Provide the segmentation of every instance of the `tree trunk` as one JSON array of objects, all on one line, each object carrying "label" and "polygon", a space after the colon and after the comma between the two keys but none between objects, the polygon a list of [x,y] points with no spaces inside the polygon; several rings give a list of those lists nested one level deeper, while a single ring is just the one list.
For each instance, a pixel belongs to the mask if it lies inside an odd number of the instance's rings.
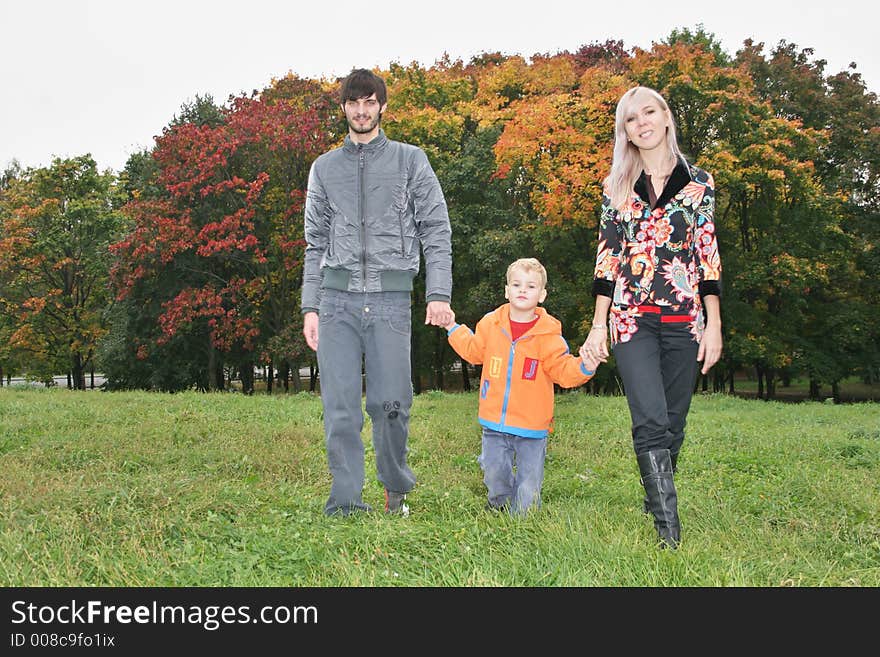
[{"label": "tree trunk", "polygon": [[831,383],[832,395],[835,404],[841,404],[841,397],[840,390],[839,381],[834,381]]},{"label": "tree trunk", "polygon": [[820,398],[820,387],[818,382],[815,378],[811,376],[809,380],[809,399],[817,402]]},{"label": "tree trunk", "polygon": [[732,367],[729,376],[729,382],[728,393],[731,395],[735,394],[734,371]]},{"label": "tree trunk", "polygon": [[278,375],[281,379],[281,385],[284,389],[284,392],[290,392],[290,363],[286,358],[281,361],[281,367],[278,368]]},{"label": "tree trunk", "polygon": [[757,396],[760,400],[764,398],[764,386],[763,371],[760,365],[756,366],[757,380],[758,387],[757,390]]},{"label": "tree trunk", "polygon": [[285,392],[289,391],[290,387],[290,382],[292,382],[293,390],[295,393],[299,393],[302,389],[302,381],[300,375],[300,370],[299,363],[295,363],[292,367],[289,362],[285,361]]},{"label": "tree trunk", "polygon": [[310,372],[310,383],[309,392],[314,393],[317,387],[318,371],[316,364],[312,361],[309,366]]},{"label": "tree trunk", "polygon": [[73,387],[77,390],[85,390],[85,374],[81,354],[77,353],[73,353],[71,360],[72,367],[71,372],[71,376],[73,380]]},{"label": "tree trunk", "polygon": [[771,400],[775,398],[776,386],[776,371],[772,368],[768,368],[765,373],[766,379],[767,400]]},{"label": "tree trunk", "polygon": [[463,391],[467,392],[471,391],[470,379],[469,374],[468,363],[463,359],[464,358],[460,359],[461,365]]},{"label": "tree trunk", "polygon": [[285,358],[281,363],[279,370],[279,376],[281,380],[283,389],[285,393],[289,393],[290,383],[290,378],[291,370],[289,362]]},{"label": "tree trunk", "polygon": [[209,392],[217,390],[217,358],[216,351],[212,344],[209,343],[208,353],[207,374],[207,384]]},{"label": "tree trunk", "polygon": [[267,367],[266,382],[266,391],[269,396],[273,393],[274,375],[274,362],[270,359]]},{"label": "tree trunk", "polygon": [[254,366],[253,361],[248,360],[240,363],[240,377],[242,384],[242,390],[245,395],[254,395]]}]

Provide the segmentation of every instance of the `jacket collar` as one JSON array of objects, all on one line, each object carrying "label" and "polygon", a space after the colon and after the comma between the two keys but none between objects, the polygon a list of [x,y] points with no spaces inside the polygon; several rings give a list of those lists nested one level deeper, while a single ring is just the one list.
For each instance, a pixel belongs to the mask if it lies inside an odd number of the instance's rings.
[{"label": "jacket collar", "polygon": [[[662,193],[658,198],[655,207],[663,207],[683,188],[692,181],[689,167],[687,163],[683,158],[679,158],[678,162],[669,179]],[[643,170],[634,186],[634,190],[645,203],[645,205],[649,205],[650,196],[648,190],[647,176]]]},{"label": "jacket collar", "polygon": [[359,144],[351,140],[350,134],[346,134],[343,147],[347,152],[356,153],[360,151],[365,151],[369,153],[374,153],[379,151],[387,144],[388,140],[382,128],[380,128],[377,136],[372,140],[365,144]]},{"label": "jacket collar", "polygon": [[[555,327],[546,310],[539,305],[535,310],[538,319],[534,327],[530,328],[529,335],[554,331]],[[510,327],[510,305],[509,302],[502,305],[495,310],[494,315],[496,321],[505,332],[509,335]]]}]

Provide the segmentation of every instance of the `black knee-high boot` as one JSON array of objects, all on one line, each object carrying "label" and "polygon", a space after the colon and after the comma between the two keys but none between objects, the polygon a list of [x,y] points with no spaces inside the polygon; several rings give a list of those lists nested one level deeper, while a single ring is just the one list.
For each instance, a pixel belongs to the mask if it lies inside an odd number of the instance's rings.
[{"label": "black knee-high boot", "polygon": [[[671,453],[670,458],[671,458],[672,470],[674,475],[677,471],[677,462],[679,453],[677,452],[675,453]],[[651,511],[647,494],[646,494],[643,500],[643,514],[650,515]]]},{"label": "black knee-high boot", "polygon": [[661,449],[638,454],[637,459],[643,485],[647,496],[649,508],[654,517],[654,523],[663,547],[677,548],[680,541],[680,524],[677,508],[677,495],[673,478],[673,468],[671,455],[668,449]]}]

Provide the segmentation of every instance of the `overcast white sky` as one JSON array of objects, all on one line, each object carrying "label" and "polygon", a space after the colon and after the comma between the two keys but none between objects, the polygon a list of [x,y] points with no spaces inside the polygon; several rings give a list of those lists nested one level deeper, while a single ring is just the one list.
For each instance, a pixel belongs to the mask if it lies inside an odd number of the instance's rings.
[{"label": "overcast white sky", "polygon": [[732,56],[747,37],[765,43],[765,53],[782,39],[815,50],[814,58],[827,60],[826,74],[837,73],[854,61],[871,91],[880,92],[880,53],[877,36],[880,12],[875,2],[864,0],[632,0],[595,2],[588,0],[446,0],[442,2],[387,0],[282,1],[256,0],[153,0],[136,3],[123,0],[0,0],[0,171],[15,157],[24,166],[47,166],[53,156],[68,157],[91,153],[101,168],[121,169],[130,154],[149,146],[182,105],[197,94],[210,94],[221,104],[231,95],[261,89],[290,70],[303,77],[340,76],[354,67],[387,67],[391,62],[432,64],[446,52],[454,59],[495,51],[526,56],[576,49],[585,44],[620,38],[626,47],[649,47],[675,29],[703,24]]}]

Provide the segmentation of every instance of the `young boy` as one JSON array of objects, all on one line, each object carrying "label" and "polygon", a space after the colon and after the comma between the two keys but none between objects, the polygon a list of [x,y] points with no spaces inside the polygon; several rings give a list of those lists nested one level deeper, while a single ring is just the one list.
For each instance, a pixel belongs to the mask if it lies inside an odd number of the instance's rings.
[{"label": "young boy", "polygon": [[508,303],[485,315],[477,324],[475,334],[466,326],[452,322],[446,326],[449,343],[462,358],[475,365],[482,364],[479,407],[479,422],[482,427],[482,452],[479,459],[488,491],[488,509],[507,509],[513,515],[523,515],[531,508],[540,508],[547,435],[552,431],[555,383],[563,387],[574,387],[584,384],[592,377],[600,362],[590,357],[579,358],[570,354],[568,345],[562,336],[560,322],[537,305],[546,299],[546,270],[535,258],[522,258],[512,263],[507,269],[505,293]]}]

